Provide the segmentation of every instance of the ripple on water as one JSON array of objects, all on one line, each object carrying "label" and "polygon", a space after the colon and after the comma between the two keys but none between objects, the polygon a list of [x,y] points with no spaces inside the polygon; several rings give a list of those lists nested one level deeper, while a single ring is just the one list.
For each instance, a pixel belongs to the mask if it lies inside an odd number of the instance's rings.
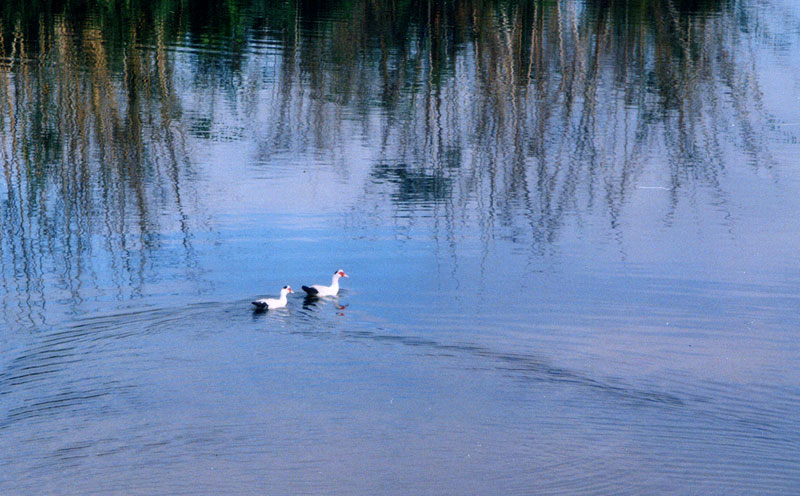
[{"label": "ripple on water", "polygon": [[796,477],[798,391],[703,381],[684,376],[616,379],[557,364],[546,353],[509,351],[502,345],[454,340],[452,336],[403,326],[371,314],[370,307],[352,308],[345,299],[305,301],[295,296],[288,308],[256,315],[245,301],[202,304],[89,317],[35,337],[27,346],[5,354],[0,379],[0,429],[5,447],[20,446],[18,457],[0,462],[9,475],[26,474],[47,488],[53,473],[83,475],[96,491],[111,488],[135,467],[140,467],[137,491],[150,487],[175,493],[190,492],[199,482],[233,492],[260,487],[286,491],[330,492],[355,485],[356,492],[394,492],[399,486],[412,492],[487,492],[501,487],[506,494],[634,494],[675,491],[686,487],[737,492],[787,492]]}]

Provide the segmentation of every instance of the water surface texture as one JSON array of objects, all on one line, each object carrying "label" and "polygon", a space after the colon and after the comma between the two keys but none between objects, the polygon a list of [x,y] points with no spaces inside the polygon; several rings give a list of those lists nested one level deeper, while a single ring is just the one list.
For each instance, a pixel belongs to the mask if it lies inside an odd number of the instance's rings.
[{"label": "water surface texture", "polygon": [[[603,2],[599,1],[327,2],[31,1],[0,6],[0,494],[599,494],[797,494],[800,480],[800,5],[789,0]],[[250,300],[277,294],[283,285],[326,283],[340,267],[350,274],[338,299],[307,301],[295,293],[284,310],[253,314]]]}]

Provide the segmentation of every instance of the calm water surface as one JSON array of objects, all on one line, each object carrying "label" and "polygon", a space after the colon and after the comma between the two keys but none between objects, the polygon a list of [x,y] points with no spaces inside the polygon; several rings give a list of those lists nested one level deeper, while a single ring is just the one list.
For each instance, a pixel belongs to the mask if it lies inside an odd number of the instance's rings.
[{"label": "calm water surface", "polygon": [[[42,3],[0,7],[0,493],[23,494],[797,494],[800,483],[800,306],[800,8],[792,1],[636,2],[609,6],[603,2],[353,2],[321,6],[299,2],[162,2]],[[277,294],[281,286],[325,283],[338,267],[349,272],[339,299],[311,302],[292,294],[287,309],[254,315],[249,300]]]}]

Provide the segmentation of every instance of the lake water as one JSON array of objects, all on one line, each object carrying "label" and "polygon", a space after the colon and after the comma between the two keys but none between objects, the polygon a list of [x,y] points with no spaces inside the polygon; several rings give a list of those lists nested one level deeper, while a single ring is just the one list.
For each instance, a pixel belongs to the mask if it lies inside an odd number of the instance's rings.
[{"label": "lake water", "polygon": [[[798,494],[800,484],[800,5],[790,0],[678,2],[336,2],[325,6],[294,2],[32,2],[0,9],[0,494]],[[350,274],[338,299],[304,301],[302,284],[327,283],[340,267]],[[285,283],[297,289],[285,309],[253,314],[250,300],[277,294]]]}]

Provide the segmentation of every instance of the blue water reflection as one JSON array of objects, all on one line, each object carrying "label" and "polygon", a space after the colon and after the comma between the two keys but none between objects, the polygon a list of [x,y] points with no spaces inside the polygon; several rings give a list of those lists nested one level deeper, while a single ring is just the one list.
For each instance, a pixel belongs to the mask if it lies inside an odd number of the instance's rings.
[{"label": "blue water reflection", "polygon": [[[795,165],[800,127],[800,67],[794,55],[800,41],[800,10],[790,2],[650,2],[639,6],[584,2],[337,4],[223,2],[225,7],[165,0],[144,6],[42,5],[0,8],[0,314],[0,492],[217,494],[221,493],[602,494],[722,493],[792,494],[800,484],[800,348],[800,269],[795,252],[800,238],[800,172]],[[339,267],[349,274],[337,299],[310,300],[290,294],[287,308],[256,315],[249,302],[283,287],[324,282]]]}]

